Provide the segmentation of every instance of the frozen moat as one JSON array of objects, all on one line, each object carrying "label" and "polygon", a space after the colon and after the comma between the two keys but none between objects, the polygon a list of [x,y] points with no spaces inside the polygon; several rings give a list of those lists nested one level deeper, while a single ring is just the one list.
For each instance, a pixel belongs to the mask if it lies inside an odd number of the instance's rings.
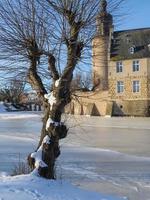
[{"label": "frozen moat", "polygon": [[[150,199],[150,118],[110,118],[66,116],[64,118],[67,122],[70,128],[68,137],[61,142],[62,153],[57,163],[58,178],[66,179],[79,186],[103,193],[123,197],[126,199],[141,200],[146,200]],[[38,141],[41,124],[41,114],[27,113],[16,113],[8,114],[0,114],[0,171],[10,172],[13,168],[12,166],[21,159],[26,157],[28,153],[34,150]]]}]

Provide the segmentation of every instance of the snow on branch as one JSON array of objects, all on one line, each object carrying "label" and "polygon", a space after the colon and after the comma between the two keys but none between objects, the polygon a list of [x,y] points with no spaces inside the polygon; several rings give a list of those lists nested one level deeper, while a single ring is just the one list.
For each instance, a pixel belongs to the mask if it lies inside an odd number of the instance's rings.
[{"label": "snow on branch", "polygon": [[37,151],[31,154],[31,158],[34,158],[35,160],[35,165],[34,163],[35,168],[34,172],[38,172],[36,171],[40,168],[39,167],[43,168],[48,166],[47,165],[42,159],[42,155],[43,145],[46,144],[50,144],[51,142],[51,140],[49,136],[47,134],[43,139],[41,146],[39,147]]},{"label": "snow on branch", "polygon": [[[44,96],[48,101],[48,102],[50,105],[50,110],[52,110],[54,104],[56,104],[56,97],[54,95],[53,90],[51,93],[47,94],[44,95]],[[49,117],[46,123],[46,130],[47,132],[51,124],[53,124],[55,126],[60,126],[63,124],[60,122],[56,122],[52,120],[50,116]],[[60,82],[60,79],[57,79],[55,82],[55,87],[58,87]]]},{"label": "snow on branch", "polygon": [[64,123],[60,122],[56,122],[54,121],[49,117],[46,124],[46,130],[47,132],[49,128],[51,124],[52,124],[57,127],[58,126],[60,126]]},{"label": "snow on branch", "polygon": [[48,100],[48,104],[49,103],[51,107],[50,108],[51,111],[54,103],[55,104],[56,102],[56,98],[53,93],[53,90],[52,92],[44,95],[44,97]]},{"label": "snow on branch", "polygon": [[55,83],[55,87],[58,87],[60,82],[60,78],[56,80]]}]

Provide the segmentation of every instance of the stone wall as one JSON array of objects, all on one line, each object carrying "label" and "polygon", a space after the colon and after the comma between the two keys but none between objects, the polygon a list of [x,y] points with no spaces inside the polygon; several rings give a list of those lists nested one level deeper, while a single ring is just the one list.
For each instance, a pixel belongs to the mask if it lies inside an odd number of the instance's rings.
[{"label": "stone wall", "polygon": [[115,101],[113,105],[113,110],[112,115],[115,116],[150,116],[150,101],[144,100],[127,100],[123,101],[119,100],[121,101]]},{"label": "stone wall", "polygon": [[[96,92],[77,92],[76,94],[76,98],[72,99],[71,103],[67,106],[66,105],[65,112],[68,113],[78,115],[86,115],[101,116],[105,116],[109,109],[108,108],[108,102],[112,101],[111,100],[109,101],[108,91],[98,91]],[[110,105],[109,106],[110,108]]]},{"label": "stone wall", "polygon": [[101,90],[107,90],[108,88],[108,62],[109,54],[108,56],[109,42],[109,37],[105,36],[98,36],[94,38],[92,42],[92,53],[93,71],[93,85],[96,86]]},{"label": "stone wall", "polygon": [[[119,73],[116,72],[116,62],[114,61],[110,61],[109,66],[109,93],[111,97],[112,101],[113,99],[114,101],[119,99],[124,100],[145,100],[149,98],[150,98],[150,94],[149,90],[150,86],[150,66],[147,64],[149,63],[147,58],[143,58],[145,59],[133,59],[135,60],[139,60],[140,64],[140,70],[135,72],[133,72],[132,67],[133,60],[126,60],[122,61],[123,65],[123,71]],[[140,91],[141,92],[133,93],[132,84],[134,80],[139,80],[140,84]],[[117,81],[123,81],[124,83],[124,92],[122,93],[117,93]]]},{"label": "stone wall", "polygon": [[[120,99],[125,100],[135,100],[139,99],[139,100],[143,99],[143,100],[148,98],[149,91],[148,84],[148,80],[147,76],[128,76],[130,77],[118,78],[110,78],[109,81],[109,93],[113,101]],[[134,93],[133,94],[132,86],[133,88],[132,84],[134,80],[139,80],[140,84],[140,92]],[[117,81],[123,81],[124,83],[124,92],[120,93],[117,93]],[[149,86],[150,88],[150,83]]]},{"label": "stone wall", "polygon": [[137,99],[131,100],[125,100],[119,99],[112,101],[109,96],[108,93],[91,93],[93,92],[87,93],[81,93],[83,92],[77,94],[81,96],[73,100],[72,101],[65,109],[65,113],[70,114],[79,115],[98,116],[150,116],[150,100],[135,100]]}]

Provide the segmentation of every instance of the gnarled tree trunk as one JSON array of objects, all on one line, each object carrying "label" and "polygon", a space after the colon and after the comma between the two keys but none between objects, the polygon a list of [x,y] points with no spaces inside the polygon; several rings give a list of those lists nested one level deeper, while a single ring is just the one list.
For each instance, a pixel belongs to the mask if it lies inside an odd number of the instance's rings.
[{"label": "gnarled tree trunk", "polygon": [[[55,170],[54,172],[55,161],[60,154],[59,141],[61,139],[67,136],[67,130],[68,132],[66,125],[64,125],[61,121],[61,119],[62,113],[66,104],[70,102],[70,97],[69,86],[68,81],[61,79],[60,78],[58,86],[56,86],[55,82],[59,80],[55,78],[58,78],[58,76],[54,77],[55,74],[56,76],[56,71],[55,71],[53,76],[55,81],[54,82],[53,87],[53,91],[49,94],[45,94],[47,93],[42,84],[36,70],[36,63],[34,58],[32,61],[31,59],[31,66],[29,70],[28,78],[30,83],[37,92],[37,93],[42,100],[43,101],[44,111],[43,124],[41,132],[41,135],[37,150],[33,153],[28,156],[28,162],[30,166],[33,170],[37,171],[39,175],[46,178],[53,179],[55,178]],[[53,61],[52,63],[52,58],[49,58],[49,67],[52,67]],[[52,100],[50,98],[56,99],[55,100],[55,101],[52,105],[48,102]]]},{"label": "gnarled tree trunk", "polygon": [[65,68],[61,75],[58,72],[56,66],[55,59],[54,55],[50,54],[48,56],[49,70],[53,79],[53,85],[51,93],[47,94],[44,88],[41,80],[37,73],[36,66],[35,58],[36,54],[32,54],[31,65],[29,72],[29,79],[30,83],[37,92],[37,94],[41,97],[44,104],[45,110],[43,121],[43,125],[40,142],[37,150],[28,157],[29,165],[34,169],[42,176],[46,178],[53,179],[55,178],[54,168],[55,164],[55,161],[60,154],[59,140],[66,137],[68,131],[66,126],[61,122],[61,118],[63,111],[65,107],[71,100],[70,87],[73,75],[73,72],[77,63],[81,56],[81,52],[84,44],[80,41],[78,41],[79,32],[81,28],[82,22],[80,21],[76,22],[75,15],[71,10],[67,10],[69,11],[65,11],[66,18],[70,26],[70,37],[65,39],[67,50],[67,63]]}]

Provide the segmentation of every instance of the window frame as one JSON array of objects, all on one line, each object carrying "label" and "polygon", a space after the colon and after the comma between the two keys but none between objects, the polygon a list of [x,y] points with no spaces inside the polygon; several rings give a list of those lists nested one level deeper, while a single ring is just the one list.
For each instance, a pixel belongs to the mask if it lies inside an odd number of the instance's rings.
[{"label": "window frame", "polygon": [[116,73],[120,73],[123,72],[123,62],[121,61],[117,61],[116,64]]},{"label": "window frame", "polygon": [[117,92],[118,94],[122,94],[124,91],[124,81],[117,81]]},{"label": "window frame", "polygon": [[132,48],[131,46],[129,50],[130,54],[134,54],[135,52],[135,47],[133,45]]},{"label": "window frame", "polygon": [[133,80],[132,83],[132,92],[135,93],[139,93],[140,91],[140,81],[138,80]]},{"label": "window frame", "polygon": [[133,60],[132,65],[132,70],[133,72],[137,72],[140,71],[140,61],[138,60]]}]

